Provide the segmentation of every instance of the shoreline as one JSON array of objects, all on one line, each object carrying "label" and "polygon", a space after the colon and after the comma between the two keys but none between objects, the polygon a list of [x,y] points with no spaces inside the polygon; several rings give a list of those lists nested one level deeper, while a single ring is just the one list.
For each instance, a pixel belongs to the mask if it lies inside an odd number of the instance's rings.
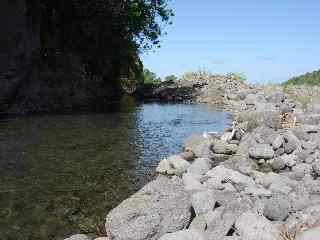
[{"label": "shoreline", "polygon": [[[202,240],[218,239],[225,240],[264,240],[289,239],[295,235],[301,236],[311,234],[319,234],[320,214],[320,113],[306,112],[288,95],[280,91],[265,94],[266,89],[254,89],[240,100],[228,99],[227,109],[238,109],[231,113],[235,120],[232,128],[226,130],[222,135],[205,138],[201,136],[192,136],[185,141],[184,152],[169,157],[160,162],[157,169],[158,176],[139,191],[121,203],[107,214],[106,221],[106,236],[98,240],[125,240],[129,239],[140,240],[154,239],[169,240],[191,239]],[[92,239],[84,235],[74,235],[67,240],[85,240]]]}]

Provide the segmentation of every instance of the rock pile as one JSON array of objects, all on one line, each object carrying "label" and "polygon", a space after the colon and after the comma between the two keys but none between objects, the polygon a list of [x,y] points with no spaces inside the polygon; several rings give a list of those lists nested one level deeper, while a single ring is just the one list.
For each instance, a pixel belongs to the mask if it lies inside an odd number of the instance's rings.
[{"label": "rock pile", "polygon": [[233,126],[220,136],[207,137],[193,136],[186,140],[184,152],[162,160],[157,167],[158,178],[111,211],[106,218],[106,227],[107,237],[111,240],[145,240],[149,239],[172,240],[299,240],[311,240],[320,239],[320,132],[319,119],[311,112],[309,113],[296,109],[297,122],[289,128],[284,128],[281,122],[281,115],[294,109],[294,102],[284,94],[279,92],[267,95],[257,90],[257,94],[248,94],[243,97],[243,104],[246,110],[236,115]]}]

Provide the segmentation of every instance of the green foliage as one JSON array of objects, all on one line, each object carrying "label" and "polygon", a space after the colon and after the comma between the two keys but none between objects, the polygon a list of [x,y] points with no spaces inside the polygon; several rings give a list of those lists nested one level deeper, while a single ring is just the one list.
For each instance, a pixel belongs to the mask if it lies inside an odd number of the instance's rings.
[{"label": "green foliage", "polygon": [[150,71],[151,70],[145,69],[144,72],[144,85],[159,85],[161,83],[161,79],[158,77],[157,76],[155,73]]},{"label": "green foliage", "polygon": [[165,77],[165,81],[176,81],[179,79],[174,75],[170,75]]},{"label": "green foliage", "polygon": [[[56,66],[56,62],[48,61],[46,59],[55,59],[59,54],[59,59],[68,58],[69,55],[77,56],[80,60],[80,66],[84,67],[87,78],[93,81],[88,82],[99,96],[108,95],[111,91],[102,91],[102,89],[120,89],[124,86],[134,89],[134,84],[138,85],[143,79],[142,74],[143,68],[139,57],[140,53],[159,45],[163,27],[171,23],[172,11],[168,6],[167,0],[55,0],[39,0],[41,5],[41,54],[42,60],[40,64],[43,70],[42,77],[50,82],[75,80],[77,71],[69,68],[71,66]],[[123,79],[127,79],[130,84],[124,83]],[[66,62],[62,59],[61,63]],[[27,0],[32,2],[35,0]]]},{"label": "green foliage", "polygon": [[320,86],[320,70],[318,70],[311,73],[307,73],[303,75],[296,77],[290,79],[282,84],[282,85],[286,86],[291,85],[307,85],[316,86]]}]

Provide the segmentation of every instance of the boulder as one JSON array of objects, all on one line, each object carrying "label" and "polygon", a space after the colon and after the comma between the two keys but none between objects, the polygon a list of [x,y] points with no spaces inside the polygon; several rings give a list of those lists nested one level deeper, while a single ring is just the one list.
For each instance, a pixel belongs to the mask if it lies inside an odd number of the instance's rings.
[{"label": "boulder", "polygon": [[168,174],[172,174],[180,176],[185,172],[186,172],[190,165],[190,163],[184,159],[179,155],[174,155],[170,157],[166,160],[168,161],[171,168],[167,171]]},{"label": "boulder", "polygon": [[280,157],[282,159],[286,166],[291,167],[295,166],[297,161],[297,157],[298,158],[295,154],[291,154],[289,155],[285,154]]},{"label": "boulder", "polygon": [[138,192],[122,202],[119,206],[112,210],[110,212],[107,216],[105,225],[107,236],[113,240],[154,240],[158,239],[163,235],[167,233],[175,232],[184,228],[188,225],[191,215],[191,202],[188,193],[184,190],[182,181],[178,178],[169,179],[163,176],[161,176],[151,182]]},{"label": "boulder", "polygon": [[284,169],[286,166],[286,164],[284,160],[280,157],[275,159],[274,159],[272,163],[271,164],[273,170],[278,171]]},{"label": "boulder", "polygon": [[278,149],[283,145],[284,141],[283,137],[281,135],[277,134],[274,138],[271,143],[274,150],[277,150]]},{"label": "boulder", "polygon": [[319,240],[320,238],[320,228],[319,226],[314,228],[308,229],[302,232],[297,235],[296,240]]},{"label": "boulder", "polygon": [[255,159],[266,159],[264,160],[272,159],[274,156],[274,151],[272,147],[270,145],[266,144],[256,144],[250,148],[249,149],[249,156]]},{"label": "boulder", "polygon": [[191,151],[185,151],[181,153],[180,156],[186,160],[189,161],[189,162],[194,160],[195,158],[195,156],[193,152]]},{"label": "boulder", "polygon": [[201,216],[196,216],[192,221],[188,229],[193,230],[204,232],[207,228],[207,222],[204,216],[205,215],[199,215]]},{"label": "boulder", "polygon": [[229,155],[233,154],[237,152],[238,146],[235,144],[229,144],[224,141],[218,140],[214,142],[213,149],[214,153],[221,154],[225,154]]},{"label": "boulder", "polygon": [[165,174],[172,169],[168,160],[167,159],[163,159],[165,160],[160,161],[156,169],[156,172],[159,173]]},{"label": "boulder", "polygon": [[284,195],[277,194],[273,196],[272,197],[272,198],[266,200],[264,208],[264,216],[270,220],[275,221],[283,221],[288,217],[289,213],[290,203],[288,197]]},{"label": "boulder", "polygon": [[200,182],[201,176],[202,175],[188,173],[184,173],[186,174],[183,174],[182,178],[184,186],[184,189],[187,191],[196,191],[194,192],[205,190],[205,186]]},{"label": "boulder", "polygon": [[209,180],[207,181],[207,185],[209,188],[218,189],[215,187],[218,187],[222,185],[220,184],[227,183],[231,183],[235,185],[240,188],[244,188],[248,186],[254,185],[254,181],[249,177],[238,172],[224,167],[225,166],[217,166],[211,170],[205,175],[209,177]]},{"label": "boulder", "polygon": [[249,211],[247,210],[253,207],[249,203],[241,200],[234,199],[230,201],[224,206],[224,205],[216,209],[215,210],[204,215],[206,219],[207,223],[207,227],[206,234],[209,239],[221,239],[226,236],[229,232],[234,230],[234,225],[238,217],[244,212]]},{"label": "boulder", "polygon": [[64,239],[67,240],[91,240],[91,237],[90,239],[87,235],[81,234],[74,234],[76,235],[72,235],[71,237]]},{"label": "boulder", "polygon": [[307,175],[310,175],[312,170],[312,166],[310,164],[300,163],[302,164],[298,164],[292,168],[292,170],[294,174],[295,179],[301,180],[302,179]]},{"label": "boulder", "polygon": [[235,226],[236,230],[241,237],[246,240],[279,240],[280,238],[280,233],[276,227],[269,221],[264,217],[259,215],[256,213],[249,210],[241,215],[236,221]]},{"label": "boulder", "polygon": [[213,210],[215,206],[216,202],[215,198],[214,197],[214,192],[209,190],[204,191],[200,192],[199,192],[192,195],[191,200],[192,206],[196,215],[201,215]]},{"label": "boulder", "polygon": [[189,230],[176,231],[178,232],[170,233],[166,234],[159,239],[160,240],[206,240],[204,236],[201,232],[193,230],[191,230],[187,229]]},{"label": "boulder", "polygon": [[211,163],[210,159],[204,158],[197,158],[191,165],[188,169],[187,172],[193,174],[197,174],[201,175],[206,173],[210,170],[211,164]]},{"label": "boulder", "polygon": [[212,149],[211,151],[213,144],[214,140],[211,138],[205,138],[201,135],[194,135],[186,139],[184,146],[184,150],[187,151],[192,151],[195,155],[196,157],[201,158],[212,158],[212,153],[213,155]]}]

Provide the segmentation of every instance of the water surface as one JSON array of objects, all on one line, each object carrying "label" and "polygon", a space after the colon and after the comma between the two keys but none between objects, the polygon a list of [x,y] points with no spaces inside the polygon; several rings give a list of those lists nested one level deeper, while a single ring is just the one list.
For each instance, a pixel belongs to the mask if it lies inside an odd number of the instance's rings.
[{"label": "water surface", "polygon": [[209,106],[201,105],[170,105],[146,104],[135,107],[130,111],[105,114],[40,115],[24,118],[0,120],[0,240],[49,239],[60,239],[72,233],[103,233],[103,220],[107,212],[141,187],[152,173],[160,160],[171,154],[178,153],[181,149],[185,138],[193,134],[208,131],[221,131],[230,124],[231,119],[229,113],[217,112]]}]

